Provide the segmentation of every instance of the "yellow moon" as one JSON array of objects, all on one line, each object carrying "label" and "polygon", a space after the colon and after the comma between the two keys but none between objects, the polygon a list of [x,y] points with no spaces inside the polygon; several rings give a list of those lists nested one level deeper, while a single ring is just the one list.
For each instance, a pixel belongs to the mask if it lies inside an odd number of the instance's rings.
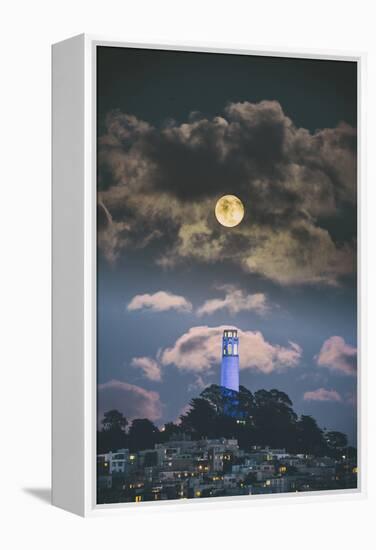
[{"label": "yellow moon", "polygon": [[239,198],[233,195],[225,195],[220,198],[217,202],[215,208],[215,215],[217,219],[220,224],[226,227],[234,227],[238,225],[242,220],[244,216],[244,208],[243,204]]}]

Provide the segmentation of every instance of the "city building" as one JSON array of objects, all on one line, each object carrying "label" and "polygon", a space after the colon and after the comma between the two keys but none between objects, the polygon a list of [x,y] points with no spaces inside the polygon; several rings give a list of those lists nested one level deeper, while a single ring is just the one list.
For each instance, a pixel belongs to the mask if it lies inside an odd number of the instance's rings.
[{"label": "city building", "polygon": [[332,458],[290,454],[284,449],[278,449],[255,447],[249,450],[239,449],[238,440],[225,438],[211,439],[191,440],[184,439],[158,443],[153,448],[134,452],[124,449],[98,455],[97,459],[98,469],[98,502],[132,502],[252,494],[263,494],[345,488],[356,487],[357,470],[355,462],[346,459],[336,460]]}]

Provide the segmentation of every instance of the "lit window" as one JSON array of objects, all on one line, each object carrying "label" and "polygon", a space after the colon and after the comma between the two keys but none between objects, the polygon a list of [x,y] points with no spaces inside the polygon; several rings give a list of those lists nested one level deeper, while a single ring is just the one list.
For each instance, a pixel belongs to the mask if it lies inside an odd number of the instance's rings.
[{"label": "lit window", "polygon": [[135,502],[140,502],[142,501],[142,497],[141,495],[137,495],[135,498]]}]

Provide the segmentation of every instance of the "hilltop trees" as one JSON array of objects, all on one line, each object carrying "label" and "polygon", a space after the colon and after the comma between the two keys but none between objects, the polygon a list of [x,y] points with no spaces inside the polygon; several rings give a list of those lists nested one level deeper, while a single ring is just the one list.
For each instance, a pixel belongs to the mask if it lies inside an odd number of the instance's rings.
[{"label": "hilltop trees", "polygon": [[118,410],[112,410],[105,413],[102,422],[102,430],[97,432],[97,445],[98,453],[103,453],[122,448],[128,448],[133,451],[151,448],[160,440],[160,433],[157,427],[148,419],[136,419],[132,421],[128,431],[126,431],[128,424],[127,420]]},{"label": "hilltop trees", "polygon": [[[345,451],[348,456],[349,450],[347,447],[348,444],[346,435],[340,432],[336,431],[328,431],[330,432],[325,432],[324,436],[326,441],[327,446],[330,456],[335,458],[339,458]],[[352,453],[352,451],[349,452]]]},{"label": "hilltop trees", "polygon": [[124,448],[127,444],[126,428],[128,423],[126,419],[122,413],[116,410],[110,410],[105,413],[101,422],[102,426],[102,430],[98,432],[97,439],[97,444],[98,452],[102,453],[112,449]]},{"label": "hilltop trees", "polygon": [[152,449],[159,440],[160,433],[158,429],[150,420],[146,419],[134,419],[129,429],[128,436],[129,442],[129,446],[130,450],[134,451],[148,449]]},{"label": "hilltop trees", "polygon": [[102,421],[102,430],[98,432],[98,452],[102,453],[124,447],[134,451],[153,448],[156,443],[186,437],[193,439],[210,438],[236,438],[241,449],[250,450],[254,445],[286,448],[288,452],[310,454],[318,456],[330,456],[337,458],[345,453],[356,454],[356,450],[347,446],[347,438],[343,433],[335,431],[328,432],[321,430],[313,417],[306,415],[298,416],[293,409],[292,402],[287,394],[276,389],[266,390],[262,389],[253,393],[241,385],[238,393],[213,384],[202,391],[199,397],[194,398],[190,401],[188,411],[181,415],[178,423],[168,422],[161,431],[149,419],[134,419],[127,430],[128,424],[126,419],[119,411],[113,410],[106,412]]},{"label": "hilltop trees", "polygon": [[313,417],[306,415],[302,415],[296,424],[296,442],[295,451],[319,456],[327,453],[327,447],[322,430],[318,426],[315,419]]},{"label": "hilltop trees", "polygon": [[200,398],[194,399],[190,402],[190,408],[186,414],[181,417],[181,429],[190,433],[193,438],[210,437],[236,437],[241,448],[248,450],[255,445],[286,448],[290,452],[318,455],[338,456],[338,451],[348,444],[346,436],[340,432],[329,432],[325,434],[311,416],[303,415],[299,418],[293,409],[292,402],[287,394],[276,389],[266,390],[259,390],[252,394],[245,386],[240,386],[238,393],[230,390],[226,390],[217,385],[211,385],[200,394]]},{"label": "hilltop trees", "polygon": [[104,417],[101,422],[103,427],[104,431],[108,432],[112,431],[125,432],[126,427],[129,423],[122,413],[115,409],[109,411],[104,414]]},{"label": "hilltop trees", "polygon": [[214,384],[208,387],[200,394],[202,398],[208,401],[214,408],[218,416],[219,415],[246,417],[251,416],[255,405],[255,400],[253,394],[248,389],[243,386],[239,386],[239,392],[233,391]]},{"label": "hilltop trees", "polygon": [[218,414],[212,403],[206,399],[202,398],[193,398],[190,403],[190,410],[185,414],[180,416],[181,426],[182,430],[191,434],[197,439],[214,434],[215,430],[215,422]]},{"label": "hilltop trees", "polygon": [[292,410],[292,403],[286,393],[273,389],[269,391],[263,390],[256,391],[254,396],[255,402],[255,406],[253,412],[253,419],[256,432],[256,437],[257,444],[265,445],[269,445],[273,447],[282,447],[291,448],[294,444],[296,436],[295,432],[297,417],[296,413]]},{"label": "hilltop trees", "polygon": [[182,428],[180,424],[179,425],[172,422],[167,422],[164,426],[160,433],[160,438],[161,442],[167,442],[167,441],[180,439],[181,435],[182,437],[183,432]]}]

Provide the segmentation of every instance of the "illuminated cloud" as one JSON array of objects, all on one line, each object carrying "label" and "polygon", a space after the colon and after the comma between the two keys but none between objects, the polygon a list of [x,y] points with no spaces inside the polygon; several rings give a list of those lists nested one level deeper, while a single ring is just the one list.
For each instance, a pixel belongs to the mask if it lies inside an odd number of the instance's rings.
[{"label": "illuminated cloud", "polygon": [[339,336],[332,336],[324,342],[319,354],[315,356],[316,363],[320,367],[325,367],[333,371],[347,375],[356,375],[357,367],[357,349],[347,344],[343,338]]},{"label": "illuminated cloud", "polygon": [[[282,285],[313,284],[337,285],[343,277],[353,273],[355,266],[354,240],[350,237],[336,240],[327,228],[320,225],[320,219],[336,219],[345,208],[354,208],[356,197],[356,130],[343,122],[335,128],[320,129],[312,133],[305,129],[296,127],[277,101],[229,103],[222,115],[208,119],[195,113],[181,124],[172,121],[157,128],[133,116],[117,111],[109,113],[106,122],[106,132],[99,140],[99,200],[104,209],[102,215],[103,222],[98,229],[98,245],[108,259],[116,259],[128,248],[153,246],[154,261],[167,268],[182,262],[214,263],[225,260],[232,261],[246,271],[264,277]],[[237,191],[247,209],[243,222],[231,231],[224,231],[214,219],[213,210],[217,197],[228,192],[229,177],[237,179]]]},{"label": "illuminated cloud", "polygon": [[[221,340],[224,329],[232,328],[226,325],[214,327],[202,326],[193,327],[177,339],[172,347],[161,350],[158,357],[163,366],[172,365],[181,370],[204,374],[209,372],[221,363]],[[273,372],[295,367],[298,365],[303,351],[298,344],[290,341],[287,347],[271,344],[265,340],[261,332],[243,331],[238,329],[240,353],[240,368],[257,370],[266,374]]]},{"label": "illuminated cloud", "polygon": [[197,309],[197,316],[209,315],[217,312],[221,310],[227,310],[232,316],[242,311],[253,311],[262,315],[268,310],[266,295],[262,293],[246,294],[241,290],[231,287],[223,287],[226,292],[224,299],[213,299],[205,301],[203,305]]},{"label": "illuminated cloud", "polygon": [[134,357],[131,361],[131,366],[138,368],[142,370],[145,377],[153,381],[161,381],[161,369],[157,361],[149,357]]},{"label": "illuminated cloud", "polygon": [[304,393],[303,399],[307,401],[330,401],[341,402],[342,399],[338,392],[334,390],[329,390],[322,388],[320,388],[312,391],[308,391]]},{"label": "illuminated cloud", "polygon": [[[328,231],[314,225],[308,220],[293,221],[288,228],[264,229],[260,232],[259,239],[254,239],[255,245],[250,252],[243,260],[243,266],[247,271],[264,276],[282,285],[321,284],[333,286],[338,286],[338,279],[353,272],[354,266],[354,256],[352,245],[346,244],[339,246],[334,243]],[[250,234],[250,238],[259,230],[255,228]]]},{"label": "illuminated cloud", "polygon": [[182,296],[163,291],[158,291],[157,293],[151,294],[136,295],[127,306],[128,311],[132,311],[146,309],[157,312],[172,310],[180,312],[190,312],[192,309],[192,304]]},{"label": "illuminated cloud", "polygon": [[103,384],[98,384],[98,423],[102,419],[105,412],[112,409],[116,409],[123,413],[128,421],[137,418],[147,418],[153,421],[160,419],[162,415],[162,405],[159,394],[154,391],[149,391],[141,387],[117,380],[111,380]]}]

